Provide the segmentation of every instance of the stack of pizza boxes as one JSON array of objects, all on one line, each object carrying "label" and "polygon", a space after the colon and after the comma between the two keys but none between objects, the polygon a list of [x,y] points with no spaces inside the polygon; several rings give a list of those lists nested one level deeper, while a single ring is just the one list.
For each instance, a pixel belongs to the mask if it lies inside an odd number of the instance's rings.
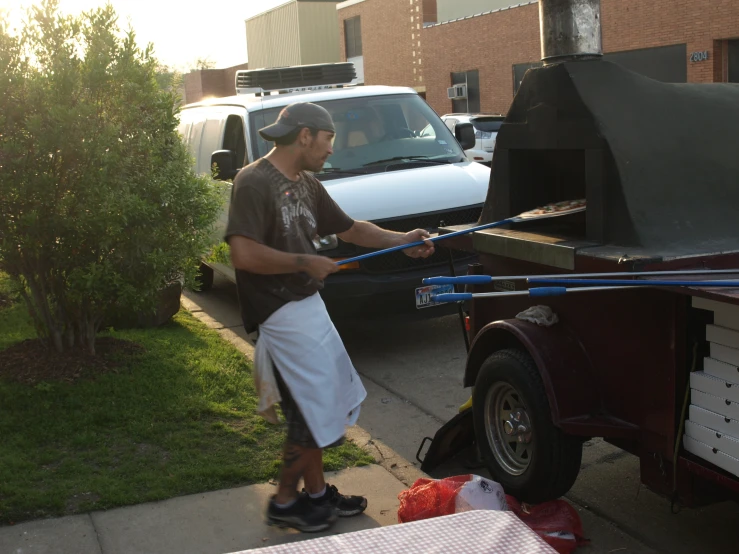
[{"label": "stack of pizza boxes", "polygon": [[693,307],[713,311],[714,323],[706,326],[706,339],[710,345],[710,356],[704,359],[703,370],[690,373],[691,401],[689,408],[689,419],[685,422],[684,447],[690,452],[739,477],[739,306],[701,298],[693,297]]}]

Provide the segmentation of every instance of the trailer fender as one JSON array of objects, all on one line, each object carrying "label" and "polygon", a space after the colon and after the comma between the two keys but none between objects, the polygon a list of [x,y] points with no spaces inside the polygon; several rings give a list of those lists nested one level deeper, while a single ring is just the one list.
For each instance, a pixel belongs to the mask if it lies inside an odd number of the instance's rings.
[{"label": "trailer fender", "polygon": [[474,386],[481,365],[491,354],[502,349],[517,348],[528,352],[533,359],[540,373],[550,405],[552,420],[558,427],[563,420],[586,418],[600,412],[601,400],[591,362],[581,343],[568,327],[560,323],[550,327],[544,327],[525,321],[513,319],[497,321],[486,325],[476,336],[470,349],[465,370],[464,387]]}]

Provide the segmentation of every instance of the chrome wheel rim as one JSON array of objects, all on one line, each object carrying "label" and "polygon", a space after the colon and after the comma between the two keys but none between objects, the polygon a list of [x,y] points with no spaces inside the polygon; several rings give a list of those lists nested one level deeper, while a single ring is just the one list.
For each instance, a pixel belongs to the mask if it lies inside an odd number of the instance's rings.
[{"label": "chrome wheel rim", "polygon": [[487,440],[497,463],[510,475],[520,475],[524,473],[531,463],[534,434],[527,407],[523,401],[522,395],[512,386],[505,382],[497,382],[487,392],[484,409]]}]

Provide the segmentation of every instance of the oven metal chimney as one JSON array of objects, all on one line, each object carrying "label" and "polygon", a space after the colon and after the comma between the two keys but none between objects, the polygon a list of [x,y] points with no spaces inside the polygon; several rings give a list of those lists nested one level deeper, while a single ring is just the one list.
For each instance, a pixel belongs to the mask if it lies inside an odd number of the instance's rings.
[{"label": "oven metal chimney", "polygon": [[565,61],[600,58],[602,54],[601,23],[600,18],[600,0],[539,0],[540,23],[542,60],[546,65]]}]

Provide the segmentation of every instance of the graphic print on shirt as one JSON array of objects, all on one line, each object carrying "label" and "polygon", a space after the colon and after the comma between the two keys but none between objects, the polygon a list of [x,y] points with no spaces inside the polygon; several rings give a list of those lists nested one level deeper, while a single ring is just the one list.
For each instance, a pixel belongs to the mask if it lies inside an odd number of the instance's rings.
[{"label": "graphic print on shirt", "polygon": [[277,188],[277,211],[281,233],[285,237],[314,237],[317,229],[317,223],[314,213],[315,202],[313,192],[307,179],[302,179],[297,183],[288,181],[280,178]]},{"label": "graphic print on shirt", "polygon": [[280,210],[283,236],[298,236],[304,232],[308,232],[310,236],[314,235],[317,227],[316,220],[308,206],[298,197],[294,202],[283,200]]}]

